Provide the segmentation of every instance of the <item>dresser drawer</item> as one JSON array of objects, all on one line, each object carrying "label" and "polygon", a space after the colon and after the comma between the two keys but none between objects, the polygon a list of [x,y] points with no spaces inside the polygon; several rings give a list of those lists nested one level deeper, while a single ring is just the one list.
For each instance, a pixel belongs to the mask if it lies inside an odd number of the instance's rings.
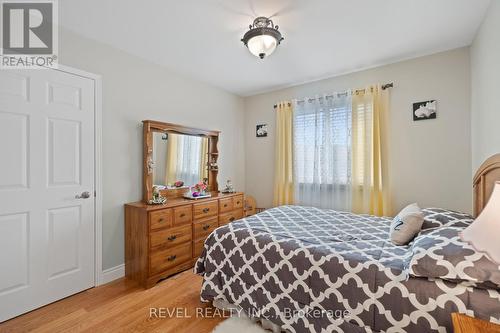
[{"label": "dresser drawer", "polygon": [[205,240],[203,239],[193,242],[193,257],[195,260],[199,258],[202,253],[204,248],[204,244]]},{"label": "dresser drawer", "polygon": [[234,221],[238,219],[237,218],[236,215],[234,211],[231,211],[231,212],[219,215],[219,225],[221,226]]},{"label": "dresser drawer", "polygon": [[241,207],[240,209],[237,209],[233,211],[234,217],[235,215],[236,220],[242,219],[244,216],[244,211]]},{"label": "dresser drawer", "polygon": [[218,202],[216,199],[215,201],[193,204],[193,211],[194,219],[201,219],[212,216],[216,216],[218,213]]},{"label": "dresser drawer", "polygon": [[194,223],[193,226],[194,240],[203,239],[203,240],[214,230],[218,227],[218,219],[215,215],[215,217],[209,218],[205,220],[201,220]]},{"label": "dresser drawer", "polygon": [[153,211],[149,213],[149,221],[150,229],[152,230],[159,229],[172,226],[172,210],[170,209],[163,209],[161,210]]},{"label": "dresser drawer", "polygon": [[233,198],[225,198],[219,200],[219,213],[229,212],[229,211],[233,210]]},{"label": "dresser drawer", "polygon": [[165,229],[160,230],[151,232],[150,237],[150,247],[153,248],[158,246],[171,247],[175,246],[184,242],[191,241],[192,235],[192,228],[190,224],[183,226]]},{"label": "dresser drawer", "polygon": [[188,241],[188,243],[171,248],[159,251],[153,252],[150,257],[150,275],[160,273],[168,269],[188,261],[192,259],[192,243]]},{"label": "dresser drawer", "polygon": [[237,196],[233,197],[233,208],[235,209],[239,208],[243,208],[244,204],[244,200],[242,195]]},{"label": "dresser drawer", "polygon": [[185,206],[177,207],[173,209],[173,224],[175,225],[179,225],[189,223],[192,221],[192,209],[191,205],[187,205]]}]

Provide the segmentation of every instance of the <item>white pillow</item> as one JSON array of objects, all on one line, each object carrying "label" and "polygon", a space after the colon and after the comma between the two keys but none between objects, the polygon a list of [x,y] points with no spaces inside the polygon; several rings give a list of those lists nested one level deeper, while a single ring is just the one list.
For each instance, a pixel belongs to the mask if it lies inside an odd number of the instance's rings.
[{"label": "white pillow", "polygon": [[398,215],[393,219],[390,230],[390,237],[392,242],[397,245],[405,245],[409,243],[420,231],[424,220],[424,216],[422,211],[416,203],[404,207],[404,209],[400,211]]}]

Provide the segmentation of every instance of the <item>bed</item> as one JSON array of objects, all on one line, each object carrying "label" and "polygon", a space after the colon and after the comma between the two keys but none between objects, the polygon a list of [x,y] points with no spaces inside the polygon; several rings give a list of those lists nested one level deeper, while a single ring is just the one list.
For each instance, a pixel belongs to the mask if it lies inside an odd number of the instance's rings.
[{"label": "bed", "polygon": [[[417,240],[406,246],[395,246],[389,239],[390,218],[369,216],[301,206],[280,206],[217,229],[206,239],[204,251],[195,266],[195,273],[203,276],[201,300],[205,302],[219,301],[236,306],[248,315],[272,322],[284,331],[299,332],[452,332],[451,312],[459,312],[500,324],[500,288],[496,285],[487,285],[426,276],[418,277],[410,276],[408,268],[416,255],[415,248]],[[446,249],[456,253],[457,233],[474,221],[470,215],[437,208],[428,208],[424,210],[425,217],[422,245],[431,237],[440,240],[429,249],[436,253]],[[481,201],[487,201],[489,182],[494,181],[492,175],[500,170],[500,158],[494,160],[498,167],[479,168],[482,174],[474,180],[475,193],[482,193]],[[474,264],[473,258],[460,258],[459,266],[467,267]],[[476,212],[482,210],[476,196]]]}]

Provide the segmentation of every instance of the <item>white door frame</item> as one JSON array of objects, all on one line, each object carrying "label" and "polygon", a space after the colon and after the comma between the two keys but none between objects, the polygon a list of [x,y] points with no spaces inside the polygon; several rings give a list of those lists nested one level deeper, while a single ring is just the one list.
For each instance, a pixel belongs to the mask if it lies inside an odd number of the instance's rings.
[{"label": "white door frame", "polygon": [[103,192],[102,187],[102,76],[60,64],[57,69],[48,69],[55,70],[87,78],[94,81],[94,168],[94,187],[95,191],[94,210],[94,242],[95,246],[94,253],[94,285],[97,286],[103,284],[102,253],[102,196]]}]

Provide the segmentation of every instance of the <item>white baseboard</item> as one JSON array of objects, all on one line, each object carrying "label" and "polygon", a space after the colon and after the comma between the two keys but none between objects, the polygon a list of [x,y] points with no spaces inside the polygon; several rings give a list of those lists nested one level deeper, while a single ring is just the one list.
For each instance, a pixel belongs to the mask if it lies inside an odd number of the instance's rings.
[{"label": "white baseboard", "polygon": [[116,266],[102,271],[101,279],[100,284],[105,284],[122,277],[125,276],[125,266],[126,265],[123,264]]}]

